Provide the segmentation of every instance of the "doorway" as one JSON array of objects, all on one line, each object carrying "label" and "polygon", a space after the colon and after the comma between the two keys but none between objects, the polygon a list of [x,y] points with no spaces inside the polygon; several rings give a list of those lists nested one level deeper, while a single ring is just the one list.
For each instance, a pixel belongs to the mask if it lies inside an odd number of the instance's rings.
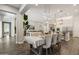
[{"label": "doorway", "polygon": [[11,22],[2,22],[2,37],[6,37],[7,36],[11,37]]}]

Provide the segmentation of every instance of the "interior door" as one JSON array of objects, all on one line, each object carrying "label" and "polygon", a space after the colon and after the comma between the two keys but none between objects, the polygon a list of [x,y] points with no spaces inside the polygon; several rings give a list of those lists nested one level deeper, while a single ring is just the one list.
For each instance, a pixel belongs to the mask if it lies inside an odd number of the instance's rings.
[{"label": "interior door", "polygon": [[2,31],[3,37],[10,36],[11,36],[11,22],[2,22]]}]

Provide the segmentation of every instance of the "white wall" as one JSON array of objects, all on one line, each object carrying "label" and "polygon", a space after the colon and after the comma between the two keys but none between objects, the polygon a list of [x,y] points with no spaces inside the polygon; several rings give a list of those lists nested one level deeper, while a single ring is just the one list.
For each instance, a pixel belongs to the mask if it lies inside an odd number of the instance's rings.
[{"label": "white wall", "polygon": [[[29,9],[26,13],[28,16],[28,20],[30,25],[34,25],[35,26],[35,30],[40,30],[40,29],[44,30],[43,26],[44,27],[43,25],[48,21],[43,21],[48,19],[44,19],[43,15],[44,11],[44,10],[43,6],[40,7],[33,7]],[[41,26],[41,27],[40,28],[40,26]]]},{"label": "white wall", "polygon": [[73,28],[73,34],[74,32],[73,36],[75,37],[79,37],[79,16],[75,17],[74,18],[73,25],[74,23]]},{"label": "white wall", "polygon": [[66,16],[68,17],[65,17],[57,19],[57,26],[55,27],[60,28],[61,32],[63,30],[65,30],[63,29],[67,27],[68,29],[73,31],[73,18],[75,17],[71,16]]},{"label": "white wall", "polygon": [[18,10],[14,8],[7,5],[1,5],[0,3],[0,10],[7,11],[13,13],[17,13],[18,11]]},{"label": "white wall", "polygon": [[2,38],[2,22],[0,20],[0,38]]},{"label": "white wall", "polygon": [[[10,19],[6,18],[7,20],[4,19],[0,17],[1,18],[0,21],[0,39],[2,36],[2,19],[4,21],[11,22],[12,23],[11,28],[11,33],[12,31],[11,36],[14,36],[14,21],[15,17],[14,17]],[[14,8],[7,5],[4,5],[0,4],[0,11],[6,11],[14,14],[18,13],[18,10]],[[3,15],[2,14],[2,16],[3,16]],[[8,17],[9,17],[9,16],[8,15]],[[12,16],[11,15],[11,17],[12,17]]]},{"label": "white wall", "polygon": [[14,37],[14,24],[15,26],[14,21],[15,17],[13,16],[4,16],[6,17],[3,16],[1,17],[0,18],[0,38],[2,38],[2,22],[11,22],[11,36]]},{"label": "white wall", "polygon": [[4,16],[0,15],[0,38],[2,38],[2,21],[3,17]]},{"label": "white wall", "polygon": [[[23,18],[23,15],[19,14],[18,10],[12,7],[5,5],[0,5],[0,10],[9,12],[17,14],[16,15],[16,43],[20,43],[23,42],[23,31],[24,33],[23,28],[23,20],[22,22]],[[13,19],[9,19],[7,20],[13,22],[12,23],[12,25],[11,30],[12,28],[11,33],[12,31],[11,35],[14,36],[14,25],[15,27],[14,21],[14,17],[11,18]],[[1,25],[1,21],[0,23],[0,30],[3,30],[1,28],[2,28]],[[1,35],[1,31],[0,32],[0,37]],[[11,20],[12,20],[13,21],[11,21]]]},{"label": "white wall", "polygon": [[[53,16],[56,16],[56,18],[67,17],[68,16],[72,16],[72,18],[68,19],[63,19],[63,25],[59,27],[62,27],[60,28],[67,26],[67,27],[71,27],[73,31],[73,33],[75,37],[79,37],[79,28],[78,30],[79,26],[77,26],[79,22],[79,17],[74,16],[74,14],[78,13],[79,15],[79,6],[74,7],[73,5],[45,5],[47,6],[43,5],[39,5],[37,6],[30,9],[28,9],[30,10],[25,13],[29,16],[28,21],[29,19],[29,24],[38,24],[34,26],[38,28],[36,29],[40,29],[38,27],[39,24],[36,23],[41,22],[39,23],[43,25],[46,21],[47,22],[46,18],[44,16],[45,11],[47,15],[47,12],[51,14],[51,19],[48,19],[52,21],[49,21],[53,23],[54,20],[55,22],[55,17]],[[62,10],[63,10],[63,13],[60,13],[57,11]],[[78,9],[78,12],[75,12],[75,9]],[[72,10],[73,10],[73,11],[72,12]]]},{"label": "white wall", "polygon": [[[26,12],[26,13],[29,17],[28,16],[29,24],[33,25],[31,24],[35,24],[35,26],[38,30],[40,27],[38,27],[41,23],[44,27],[43,23],[44,25],[46,22],[53,22],[51,23],[52,25],[55,21],[55,13],[56,15],[56,19],[59,18],[61,18],[61,14],[63,18],[64,16],[67,17],[68,15],[64,15],[63,14],[58,12],[58,10],[62,10],[60,9],[67,11],[63,13],[65,14],[66,12],[69,13],[73,13],[70,11],[70,6],[65,6],[65,8],[62,4],[61,6],[56,6],[56,7],[52,5],[38,5],[40,6],[33,7]],[[68,26],[71,26],[72,25],[71,20],[72,19],[63,19],[63,25],[66,26],[64,25]],[[69,16],[73,15],[71,14],[69,15]],[[72,7],[71,9],[73,9]],[[69,10],[67,10],[68,8]],[[66,7],[67,7],[67,8],[66,9]],[[59,16],[59,14],[60,14],[60,15]],[[49,20],[50,21],[48,21],[48,20]],[[39,23],[39,24],[38,25],[38,23]],[[41,27],[41,29],[42,29],[42,28]]]},{"label": "white wall", "polygon": [[13,15],[11,16],[5,16],[2,20],[2,21],[7,22],[11,22],[11,36],[14,37],[14,31],[15,33],[14,28],[15,23],[14,25],[15,16]]}]

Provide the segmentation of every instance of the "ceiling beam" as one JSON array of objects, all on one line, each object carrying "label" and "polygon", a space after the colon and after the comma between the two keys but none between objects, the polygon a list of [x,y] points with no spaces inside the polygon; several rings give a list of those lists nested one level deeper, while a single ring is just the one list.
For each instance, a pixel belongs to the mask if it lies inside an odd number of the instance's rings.
[{"label": "ceiling beam", "polygon": [[22,4],[19,10],[20,14],[22,12],[26,5],[27,4]]},{"label": "ceiling beam", "polygon": [[19,11],[21,14],[25,14],[25,12],[29,10],[29,9],[34,6],[36,5],[27,4],[23,4],[19,10]]}]

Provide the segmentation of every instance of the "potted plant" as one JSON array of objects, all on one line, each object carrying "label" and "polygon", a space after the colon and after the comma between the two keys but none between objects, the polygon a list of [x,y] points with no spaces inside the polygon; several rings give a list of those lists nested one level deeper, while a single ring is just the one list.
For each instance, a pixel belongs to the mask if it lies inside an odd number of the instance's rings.
[{"label": "potted plant", "polygon": [[28,15],[25,15],[24,13],[24,19],[23,23],[24,31],[24,36],[26,36],[26,31],[30,26],[28,23]]}]

